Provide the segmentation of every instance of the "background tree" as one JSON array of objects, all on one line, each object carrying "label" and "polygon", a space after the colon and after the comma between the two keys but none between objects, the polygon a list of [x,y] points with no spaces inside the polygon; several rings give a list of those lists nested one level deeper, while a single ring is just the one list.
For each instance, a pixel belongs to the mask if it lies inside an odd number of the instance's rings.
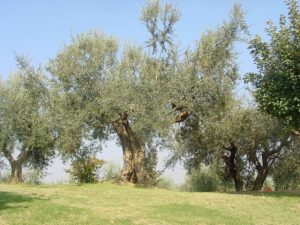
[{"label": "background tree", "polygon": [[292,147],[287,153],[283,159],[275,162],[271,172],[274,183],[275,189],[276,191],[285,190],[292,190],[299,189],[300,179],[300,152],[299,143],[295,143]]},{"label": "background tree", "polygon": [[243,20],[243,12],[239,6],[235,4],[230,19],[221,26],[202,35],[201,39],[198,41],[195,49],[187,51],[184,59],[180,65],[179,70],[174,79],[175,86],[168,88],[173,91],[170,95],[172,100],[173,108],[178,114],[176,121],[179,123],[178,127],[175,131],[176,143],[175,150],[169,164],[173,163],[180,159],[184,161],[189,173],[203,163],[210,163],[215,159],[215,152],[219,150],[215,143],[219,137],[214,137],[218,122],[223,119],[233,106],[234,96],[234,89],[238,75],[238,67],[235,61],[235,57],[234,44],[239,41],[242,33],[247,32],[247,28]]},{"label": "background tree", "polygon": [[261,189],[265,180],[269,174],[275,162],[283,160],[292,146],[293,140],[289,133],[286,133],[283,124],[279,121],[267,115],[261,114],[254,109],[246,109],[237,112],[230,120],[229,118],[230,123],[224,132],[231,135],[227,137],[230,144],[224,146],[224,148],[230,155],[224,155],[223,158],[236,184],[235,176],[239,175],[239,182],[243,182],[246,188],[258,191]]},{"label": "background tree", "polygon": [[[19,66],[19,71],[13,75],[6,81],[1,82],[0,96],[0,124],[1,122],[0,134],[1,152],[8,161],[11,167],[11,180],[14,182],[22,182],[22,166],[27,165],[42,168],[48,165],[50,159],[54,156],[55,145],[55,138],[49,117],[49,92],[44,75],[40,68],[36,69],[31,66],[23,57],[17,57],[17,62]],[[17,154],[16,159],[14,156]]]},{"label": "background tree", "polygon": [[282,15],[280,16],[279,27],[277,27],[269,20],[266,32],[271,39],[267,42],[263,41],[259,35],[250,41],[250,49],[258,69],[258,73],[249,73],[246,78],[254,87],[254,95],[260,110],[284,120],[293,129],[293,133],[300,136],[300,50],[300,17],[298,4],[296,0],[288,0],[287,4],[289,12],[287,17]]}]

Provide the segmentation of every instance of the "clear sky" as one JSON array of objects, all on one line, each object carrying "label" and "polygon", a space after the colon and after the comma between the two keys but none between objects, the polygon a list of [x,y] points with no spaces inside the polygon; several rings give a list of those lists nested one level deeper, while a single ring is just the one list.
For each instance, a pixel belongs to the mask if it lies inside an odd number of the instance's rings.
[{"label": "clear sky", "polygon": [[[46,64],[49,58],[53,58],[58,51],[63,45],[69,43],[71,35],[73,35],[93,29],[99,29],[118,38],[120,42],[131,41],[142,44],[147,40],[148,35],[145,28],[139,19],[141,10],[147,1],[142,0],[49,0],[0,0],[0,75],[6,79],[8,74],[16,68],[14,57],[15,53],[27,55],[36,64],[40,63]],[[181,44],[182,49],[189,45],[193,45],[197,39],[199,39],[201,33],[222,23],[223,20],[228,18],[230,10],[235,2],[240,2],[246,13],[246,21],[252,35],[259,34],[266,38],[264,32],[266,21],[270,19],[277,23],[280,14],[286,14],[286,6],[283,0],[242,0],[238,1],[228,0],[178,0],[174,1],[181,12],[182,16],[176,27],[176,35]],[[237,45],[238,58],[241,74],[256,70],[249,53],[246,44]],[[110,141],[103,157],[119,162],[121,161],[121,150]],[[62,167],[58,161],[50,168],[53,174],[51,179],[62,176],[63,172]],[[183,177],[183,172],[178,167],[176,171],[168,174],[178,181],[182,181]]]}]

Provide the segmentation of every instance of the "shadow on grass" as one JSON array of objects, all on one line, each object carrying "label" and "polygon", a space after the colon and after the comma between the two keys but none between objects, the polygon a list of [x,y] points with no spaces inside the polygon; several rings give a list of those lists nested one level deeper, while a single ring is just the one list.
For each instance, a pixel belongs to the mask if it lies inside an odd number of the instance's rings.
[{"label": "shadow on grass", "polygon": [[293,191],[275,192],[264,192],[247,191],[243,192],[226,192],[230,194],[241,195],[249,195],[256,196],[273,197],[299,197],[300,199],[300,191]]},{"label": "shadow on grass", "polygon": [[32,196],[28,196],[20,195],[10,192],[6,192],[0,191],[0,211],[3,210],[14,208],[28,208],[28,205],[23,203],[29,203],[33,201],[35,199],[39,199],[37,198]]}]

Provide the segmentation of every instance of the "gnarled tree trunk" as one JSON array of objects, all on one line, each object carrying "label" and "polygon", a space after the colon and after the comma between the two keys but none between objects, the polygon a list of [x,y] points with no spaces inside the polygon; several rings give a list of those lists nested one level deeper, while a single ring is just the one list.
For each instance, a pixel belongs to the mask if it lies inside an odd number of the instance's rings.
[{"label": "gnarled tree trunk", "polygon": [[148,178],[147,172],[145,169],[145,150],[144,145],[139,139],[133,131],[128,120],[128,115],[125,113],[120,114],[120,118],[114,121],[113,125],[114,129],[118,136],[120,140],[123,151],[123,168],[121,172],[121,176],[125,181],[133,183],[137,183],[141,184],[146,182]]},{"label": "gnarled tree trunk", "polygon": [[280,140],[280,144],[272,148],[269,148],[272,146],[265,146],[263,150],[260,153],[261,157],[259,161],[256,151],[255,153],[250,155],[250,159],[255,166],[257,173],[255,180],[253,184],[252,190],[256,191],[260,191],[261,190],[266,179],[272,166],[276,159],[280,158],[285,148],[289,147],[291,144],[293,140],[290,136],[291,135],[287,135]]},{"label": "gnarled tree trunk", "polygon": [[241,175],[240,176],[240,171],[235,161],[237,151],[237,147],[233,144],[235,143],[231,143],[230,147],[225,149],[228,150],[230,152],[230,156],[225,156],[227,155],[222,156],[227,167],[230,175],[233,178],[235,186],[236,191],[242,191],[245,189],[243,188],[244,184],[243,179]]},{"label": "gnarled tree trunk", "polygon": [[11,153],[6,147],[3,151],[5,157],[6,157],[10,164],[11,168],[11,174],[10,181],[14,183],[23,183],[22,171],[22,167],[23,165],[28,159],[30,155],[30,152],[26,151],[25,148],[20,151],[22,152],[18,155],[17,159],[14,158]]}]

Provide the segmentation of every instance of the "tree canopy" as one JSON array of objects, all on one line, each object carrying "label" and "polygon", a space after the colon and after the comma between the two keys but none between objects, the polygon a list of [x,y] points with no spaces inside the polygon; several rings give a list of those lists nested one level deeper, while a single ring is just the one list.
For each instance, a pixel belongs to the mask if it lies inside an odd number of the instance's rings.
[{"label": "tree canopy", "polygon": [[254,95],[260,109],[261,110],[286,121],[289,126],[294,129],[294,133],[300,135],[299,129],[300,127],[300,46],[300,16],[298,4],[296,0],[287,1],[289,11],[287,16],[281,15],[278,27],[274,25],[272,21],[268,21],[268,27],[266,28],[266,32],[270,39],[269,41],[263,41],[261,37],[257,36],[251,40],[249,48],[250,49],[258,69],[258,73],[249,73],[246,79],[254,86]]},{"label": "tree canopy", "polygon": [[[19,66],[19,71],[14,74],[6,81],[1,81],[0,96],[1,101],[0,108],[1,122],[0,134],[1,152],[9,162],[11,166],[11,179],[17,182],[22,180],[22,167],[25,163],[35,167],[43,168],[48,165],[49,161],[54,154],[55,146],[55,135],[52,129],[50,117],[49,92],[44,75],[41,68],[35,69],[22,57],[17,57],[17,61]],[[16,152],[18,154],[17,158],[13,158]]]},{"label": "tree canopy", "polygon": [[[22,166],[27,165],[42,168],[48,165],[56,150],[63,158],[72,162],[69,172],[80,182],[94,182],[98,180],[97,171],[102,165],[104,161],[96,159],[96,153],[101,150],[101,143],[115,136],[123,151],[123,167],[120,177],[121,181],[143,184],[155,184],[160,173],[156,168],[158,150],[171,149],[171,156],[166,166],[174,165],[178,160],[182,160],[189,174],[194,173],[194,182],[208,179],[211,184],[215,184],[217,170],[222,171],[219,176],[227,175],[234,183],[237,191],[248,190],[260,190],[268,174],[275,176],[278,187],[289,187],[296,180],[298,175],[296,163],[299,155],[299,141],[290,133],[298,134],[300,109],[299,90],[299,10],[295,0],[288,1],[289,17],[281,16],[279,28],[270,23],[267,32],[270,37],[269,42],[265,42],[258,36],[250,42],[250,50],[259,69],[258,73],[249,73],[246,79],[253,84],[255,98],[259,107],[245,107],[242,101],[236,97],[235,92],[240,74],[234,45],[248,35],[248,30],[244,20],[244,13],[240,5],[234,5],[228,19],[220,25],[203,33],[193,46],[182,50],[176,43],[175,26],[180,17],[180,11],[173,4],[151,1],[142,9],[141,20],[149,34],[149,39],[145,42],[145,46],[129,43],[122,45],[115,37],[93,30],[73,36],[47,64],[45,69],[41,67],[35,68],[22,57],[16,57],[20,69],[6,81],[0,82],[0,152],[9,162],[11,166],[12,180],[22,181]],[[215,171],[206,173],[200,170],[203,164],[213,165]],[[287,171],[292,171],[289,179],[283,180],[282,175]],[[286,167],[287,161],[294,164]]]}]

